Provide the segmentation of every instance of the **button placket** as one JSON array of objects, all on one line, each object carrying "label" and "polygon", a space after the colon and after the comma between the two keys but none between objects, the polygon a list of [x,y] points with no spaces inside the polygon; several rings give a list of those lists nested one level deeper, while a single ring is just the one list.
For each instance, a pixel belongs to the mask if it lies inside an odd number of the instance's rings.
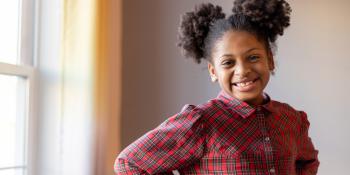
[{"label": "button placket", "polygon": [[276,172],[276,170],[274,166],[273,149],[271,143],[271,139],[269,136],[266,126],[267,126],[266,121],[265,115],[260,107],[259,106],[256,110],[258,121],[259,119],[259,124],[262,135],[262,143],[264,146],[265,155],[267,167],[270,167],[270,169],[267,169],[268,173],[271,174],[275,174]]}]

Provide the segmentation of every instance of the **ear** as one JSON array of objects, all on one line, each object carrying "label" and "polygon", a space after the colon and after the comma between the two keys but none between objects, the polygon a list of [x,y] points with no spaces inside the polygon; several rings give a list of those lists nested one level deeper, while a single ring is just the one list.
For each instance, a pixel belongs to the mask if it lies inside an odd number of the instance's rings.
[{"label": "ear", "polygon": [[208,62],[208,69],[212,82],[216,82],[217,80],[217,78],[214,65],[210,62]]},{"label": "ear", "polygon": [[271,49],[268,53],[268,63],[269,69],[272,73],[273,72],[275,68],[275,64],[273,55],[271,51]]}]

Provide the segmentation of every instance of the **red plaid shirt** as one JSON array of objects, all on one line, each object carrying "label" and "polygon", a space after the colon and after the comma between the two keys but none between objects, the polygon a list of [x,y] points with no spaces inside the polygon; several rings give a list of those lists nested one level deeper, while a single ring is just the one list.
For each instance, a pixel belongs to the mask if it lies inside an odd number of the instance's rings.
[{"label": "red plaid shirt", "polygon": [[217,98],[199,106],[188,105],[179,113],[168,119],[158,127],[144,135],[121,152],[115,163],[115,173],[120,174],[172,174],[174,169],[181,174],[222,174],[257,175],[276,174],[280,175],[309,174],[316,174],[319,164],[317,156],[318,152],[314,147],[308,135],[309,122],[305,113],[294,109],[287,104],[271,100],[263,105],[256,107],[251,107],[246,103],[233,98],[221,91]]}]

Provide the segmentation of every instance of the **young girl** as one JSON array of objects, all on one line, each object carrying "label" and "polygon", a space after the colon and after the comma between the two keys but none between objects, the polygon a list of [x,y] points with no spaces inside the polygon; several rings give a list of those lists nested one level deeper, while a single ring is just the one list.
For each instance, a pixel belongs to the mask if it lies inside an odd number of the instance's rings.
[{"label": "young girl", "polygon": [[180,29],[180,41],[179,46],[183,49],[186,56],[192,58],[198,63],[203,59],[208,60],[208,69],[213,82],[218,82],[222,90],[218,97],[200,105],[186,105],[183,110],[137,140],[120,153],[115,164],[115,173],[120,174],[225,174],[250,175],[277,174],[281,175],[308,174],[316,174],[319,163],[317,156],[318,152],[314,147],[308,135],[309,122],[305,113],[294,109],[287,104],[271,100],[268,95],[263,92],[274,69],[273,51],[277,35],[282,35],[284,30],[289,24],[289,17],[291,10],[289,4],[283,0],[236,0],[234,3],[233,14],[226,18],[220,7],[209,4],[198,5],[193,12],[186,13],[183,17]]}]

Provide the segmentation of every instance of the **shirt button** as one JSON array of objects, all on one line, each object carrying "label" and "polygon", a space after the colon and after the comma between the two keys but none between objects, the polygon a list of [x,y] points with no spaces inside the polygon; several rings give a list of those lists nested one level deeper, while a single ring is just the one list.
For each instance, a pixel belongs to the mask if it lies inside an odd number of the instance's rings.
[{"label": "shirt button", "polygon": [[268,171],[271,173],[275,173],[275,168],[272,168]]},{"label": "shirt button", "polygon": [[267,152],[272,152],[272,148],[270,147],[266,147],[265,150]]},{"label": "shirt button", "polygon": [[269,137],[265,137],[265,141],[267,142],[271,140],[270,139]]}]

